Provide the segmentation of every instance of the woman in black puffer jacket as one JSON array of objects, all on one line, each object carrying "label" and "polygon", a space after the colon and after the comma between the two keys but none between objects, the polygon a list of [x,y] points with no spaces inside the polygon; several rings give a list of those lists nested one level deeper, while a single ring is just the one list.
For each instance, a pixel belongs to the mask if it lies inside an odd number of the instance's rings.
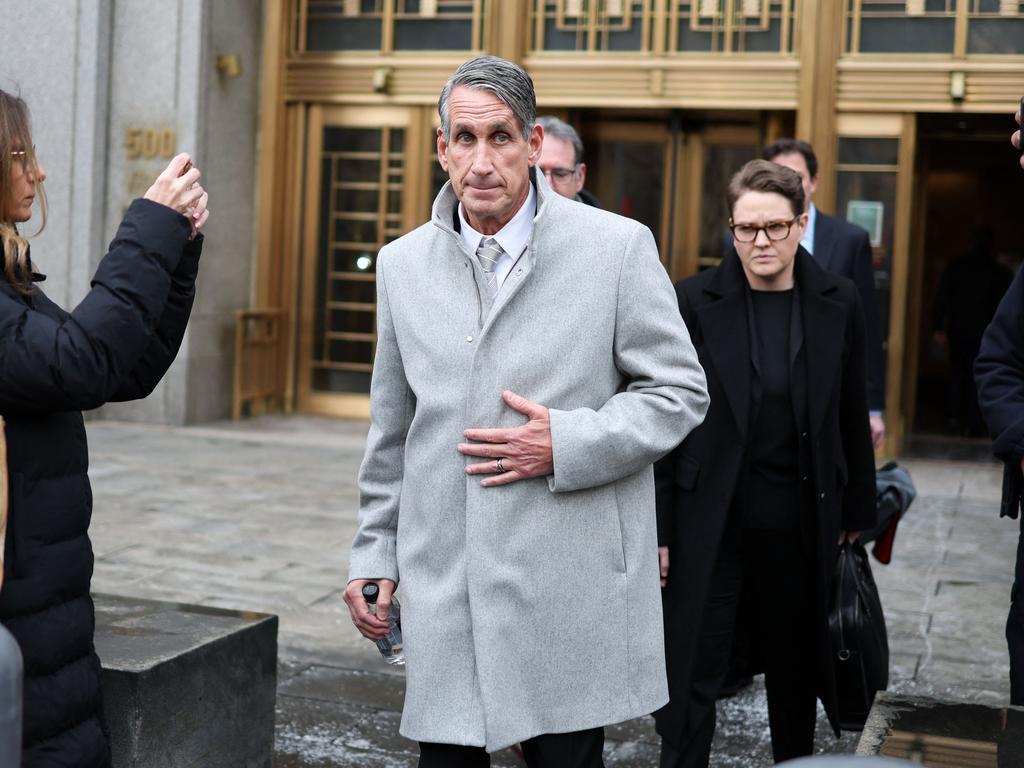
[{"label": "woman in black puffer jacket", "polygon": [[44,171],[35,158],[25,102],[0,90],[0,415],[6,423],[9,488],[9,515],[0,592],[0,621],[17,640],[24,658],[23,768],[108,767],[111,755],[100,717],[100,663],[93,648],[94,610],[89,590],[94,558],[87,531],[92,510],[86,437],[81,412],[109,402],[145,397],[157,384],[178,352],[192,304],[202,240],[197,231],[207,222],[207,197],[186,154],[175,157],[142,199],[134,200],[92,281],[90,292],[72,313],[65,312],[46,297],[18,225],[29,220],[35,202],[45,222]]}]

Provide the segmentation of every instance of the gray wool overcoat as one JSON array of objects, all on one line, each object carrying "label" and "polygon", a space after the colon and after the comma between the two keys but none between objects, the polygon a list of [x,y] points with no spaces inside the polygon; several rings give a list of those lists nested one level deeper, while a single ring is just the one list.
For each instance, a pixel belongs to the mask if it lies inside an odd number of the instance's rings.
[{"label": "gray wool overcoat", "polygon": [[[707,384],[649,230],[640,223],[560,197],[535,175],[538,201],[531,242],[510,272],[485,319],[478,292],[479,266],[455,228],[457,200],[449,182],[434,201],[432,220],[381,249],[377,264],[378,338],[371,390],[371,425],[360,475],[360,515],[350,561],[350,577],[399,581],[408,686],[400,733],[414,740],[486,747],[490,752],[536,735],[595,728],[652,712],[667,702],[652,465],[701,422],[708,406]],[[467,427],[519,427],[526,418],[503,403],[505,388],[550,408],[554,475],[485,489],[463,470],[470,459],[456,451]]]}]

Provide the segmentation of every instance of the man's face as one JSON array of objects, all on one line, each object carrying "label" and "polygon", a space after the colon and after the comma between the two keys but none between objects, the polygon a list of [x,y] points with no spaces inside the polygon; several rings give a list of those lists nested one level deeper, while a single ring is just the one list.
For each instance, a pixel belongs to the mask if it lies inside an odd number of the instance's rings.
[{"label": "man's face", "polygon": [[781,154],[769,159],[773,162],[782,165],[791,169],[800,175],[804,190],[805,198],[805,210],[809,210],[811,203],[813,194],[816,189],[818,181],[818,176],[811,177],[804,156],[799,152],[794,151]]},{"label": "man's face", "polygon": [[575,162],[575,150],[570,142],[551,136],[545,136],[537,166],[546,176],[553,189],[564,197],[574,199],[584,185],[586,166],[581,163],[577,168]]},{"label": "man's face", "polygon": [[536,164],[541,149],[542,130],[535,125],[528,140],[524,140],[520,125],[509,106],[489,90],[458,87],[453,90],[449,98],[450,137],[445,141],[442,130],[438,129],[437,147],[439,162],[451,179],[456,195],[463,205],[469,225],[483,234],[494,234],[512,218],[527,198],[529,189],[529,168]]}]

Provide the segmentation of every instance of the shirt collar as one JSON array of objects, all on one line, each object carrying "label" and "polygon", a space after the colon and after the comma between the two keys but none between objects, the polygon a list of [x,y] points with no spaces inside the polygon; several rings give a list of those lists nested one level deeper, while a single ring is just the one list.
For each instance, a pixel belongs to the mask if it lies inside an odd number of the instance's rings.
[{"label": "shirt collar", "polygon": [[471,227],[466,218],[461,201],[457,207],[460,224],[460,233],[471,253],[475,253],[482,239],[486,237],[493,237],[507,254],[514,259],[518,258],[525,248],[532,233],[534,215],[536,211],[537,194],[531,182],[527,198],[512,219],[508,222],[495,234],[488,236],[480,233]]},{"label": "shirt collar", "polygon": [[808,209],[808,222],[803,236],[801,240],[801,244],[809,253],[813,254],[816,217],[816,208],[812,201]]}]

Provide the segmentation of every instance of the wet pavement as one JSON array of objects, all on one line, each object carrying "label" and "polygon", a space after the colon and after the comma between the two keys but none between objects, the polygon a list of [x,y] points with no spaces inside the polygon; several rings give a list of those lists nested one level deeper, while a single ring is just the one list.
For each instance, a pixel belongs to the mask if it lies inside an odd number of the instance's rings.
[{"label": "wet pavement", "polygon": [[[89,421],[95,508],[92,533],[97,558],[93,591],[273,613],[280,617],[276,757],[277,768],[415,766],[417,746],[397,734],[403,691],[402,673],[384,665],[373,646],[353,630],[340,596],[346,578],[348,549],[357,520],[356,480],[367,424],[302,417],[264,417],[248,421],[182,428]],[[995,463],[907,460],[920,495],[900,527],[891,566],[873,565],[889,627],[892,692],[998,705],[1008,703],[1008,667],[1003,630],[1018,531],[1016,522],[998,519],[999,468]],[[712,766],[750,768],[771,763],[763,684],[759,677],[752,687],[721,703]],[[637,768],[657,765],[658,740],[647,718],[607,728],[606,761],[609,768]],[[822,751],[853,752],[858,734],[845,734],[837,742],[819,715],[818,746]],[[495,766],[521,766],[511,751],[493,756]]]}]

